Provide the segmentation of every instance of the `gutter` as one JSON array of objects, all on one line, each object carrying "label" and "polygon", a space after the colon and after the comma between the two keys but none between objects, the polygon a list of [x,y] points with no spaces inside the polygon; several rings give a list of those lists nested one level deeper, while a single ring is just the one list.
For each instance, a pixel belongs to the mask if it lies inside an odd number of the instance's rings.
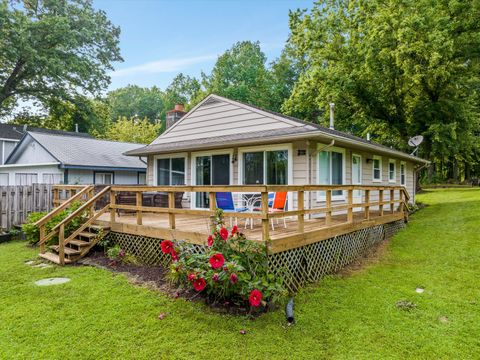
[{"label": "gutter", "polygon": [[29,167],[38,167],[49,166],[60,165],[60,163],[58,162],[53,162],[51,163],[46,163],[28,164],[8,164],[0,165],[0,169],[9,168]]}]

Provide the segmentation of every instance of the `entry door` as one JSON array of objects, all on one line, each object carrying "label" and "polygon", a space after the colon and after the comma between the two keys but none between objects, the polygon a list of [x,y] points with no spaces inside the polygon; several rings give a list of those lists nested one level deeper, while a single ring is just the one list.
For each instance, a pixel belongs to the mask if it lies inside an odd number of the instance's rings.
[{"label": "entry door", "polygon": [[[197,156],[195,166],[196,185],[230,185],[230,154],[219,154],[221,155]],[[195,206],[198,208],[209,208],[209,194],[206,192],[200,193],[196,192]]]},{"label": "entry door", "polygon": [[[362,173],[361,164],[361,156],[359,155],[354,155],[356,154],[352,155],[352,184],[355,185],[361,185],[361,171]],[[354,190],[353,193],[353,199],[354,203],[361,203],[362,201],[362,191],[360,190]]]}]

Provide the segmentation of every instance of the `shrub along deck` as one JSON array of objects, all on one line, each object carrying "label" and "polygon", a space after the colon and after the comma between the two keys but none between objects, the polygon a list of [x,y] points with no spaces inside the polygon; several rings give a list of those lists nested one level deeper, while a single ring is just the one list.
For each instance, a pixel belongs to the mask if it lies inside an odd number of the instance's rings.
[{"label": "shrub along deck", "polygon": [[[458,189],[429,191],[416,198],[428,206],[411,217],[409,226],[394,237],[383,255],[362,270],[347,276],[334,276],[323,279],[320,285],[302,290],[295,298],[296,326],[286,327],[282,310],[262,316],[253,321],[246,318],[214,314],[203,305],[170,298],[144,288],[133,287],[123,275],[114,276],[105,270],[86,267],[55,267],[43,269],[26,266],[23,261],[35,258],[38,250],[28,248],[21,242],[0,244],[0,359],[38,358],[61,359],[72,357],[80,359],[149,359],[153,358],[200,359],[211,357],[213,352],[217,358],[241,359],[330,358],[334,359],[477,358],[480,351],[480,341],[476,335],[480,321],[478,280],[480,251],[480,190]],[[72,282],[54,287],[36,287],[33,281],[54,276],[71,278]],[[398,310],[395,305],[400,299],[416,303],[416,308],[410,311]],[[426,289],[422,295],[414,292],[418,285]],[[156,319],[161,312],[166,314],[164,320]],[[247,335],[240,335],[240,329],[246,329]]]}]

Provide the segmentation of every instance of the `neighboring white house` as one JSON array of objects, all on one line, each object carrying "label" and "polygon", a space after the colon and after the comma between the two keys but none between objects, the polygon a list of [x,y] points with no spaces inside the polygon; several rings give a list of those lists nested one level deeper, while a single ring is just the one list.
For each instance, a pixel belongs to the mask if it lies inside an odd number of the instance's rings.
[{"label": "neighboring white house", "polygon": [[[352,135],[229,99],[211,94],[168,129],[148,146],[128,152],[131,156],[143,156],[148,157],[147,184],[152,185],[209,185],[286,184],[290,185],[319,184],[400,185],[405,187],[412,196],[410,201],[414,201],[416,169],[426,165],[428,161]],[[187,199],[193,208],[208,208],[208,196]],[[320,203],[324,201],[324,193],[319,191],[310,195],[307,201]],[[334,191],[333,201],[345,201],[343,191]],[[294,203],[296,199],[292,198],[288,203]]]},{"label": "neighboring white house", "polygon": [[48,132],[26,131],[21,140],[5,161],[5,165],[0,165],[1,185],[29,185],[35,183],[93,184],[145,184],[146,163],[139,157],[132,157],[123,155],[124,152],[138,148],[141,144],[118,142],[95,139],[86,134],[67,132]]}]

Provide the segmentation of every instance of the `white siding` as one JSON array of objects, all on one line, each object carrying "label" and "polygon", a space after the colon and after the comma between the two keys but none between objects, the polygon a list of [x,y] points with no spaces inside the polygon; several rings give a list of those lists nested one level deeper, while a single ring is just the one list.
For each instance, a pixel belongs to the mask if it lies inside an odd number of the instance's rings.
[{"label": "white siding", "polygon": [[0,172],[2,180],[1,179],[0,185],[6,185],[7,181],[9,186],[18,185],[16,180],[20,174],[35,174],[38,183],[43,183],[43,174],[56,174],[61,175],[63,181],[63,170],[58,168],[59,167],[55,165],[41,166],[18,166],[12,167],[5,165],[0,167]]},{"label": "white siding", "polygon": [[262,111],[249,108],[223,101],[217,101],[212,104],[206,103],[201,105],[195,110],[187,115],[168,131],[155,140],[152,144],[162,143],[166,143],[219,136],[253,132],[285,128],[296,126],[303,126],[303,124],[295,124],[290,121],[285,121]]},{"label": "white siding", "polygon": [[57,160],[51,155],[40,145],[34,140],[30,138],[30,139],[26,140],[22,145],[23,150],[18,156],[18,158],[16,154],[15,164],[36,164],[57,162]]}]

